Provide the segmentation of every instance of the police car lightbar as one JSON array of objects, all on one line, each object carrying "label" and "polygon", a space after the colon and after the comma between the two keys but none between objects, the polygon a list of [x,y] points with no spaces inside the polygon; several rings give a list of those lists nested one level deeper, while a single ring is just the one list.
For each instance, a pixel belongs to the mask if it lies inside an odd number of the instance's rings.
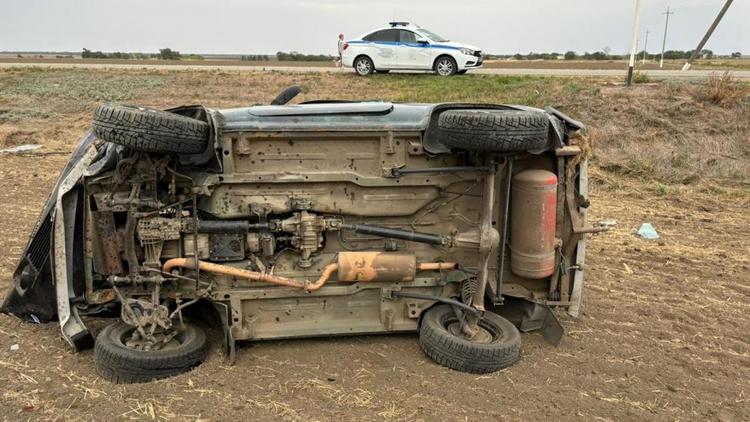
[{"label": "police car lightbar", "polygon": [[389,24],[391,27],[402,26],[407,26],[411,23],[407,22],[389,22]]}]

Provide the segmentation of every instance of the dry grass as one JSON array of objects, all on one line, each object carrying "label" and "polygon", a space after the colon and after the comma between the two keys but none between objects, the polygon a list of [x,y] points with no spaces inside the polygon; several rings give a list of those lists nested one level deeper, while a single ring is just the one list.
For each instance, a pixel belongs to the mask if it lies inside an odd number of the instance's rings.
[{"label": "dry grass", "polygon": [[698,84],[693,91],[693,95],[697,100],[725,107],[735,105],[750,95],[750,86],[734,79],[730,72],[728,71],[719,76],[715,74],[709,77],[705,84]]},{"label": "dry grass", "polygon": [[212,108],[226,108],[268,102],[285,87],[294,84],[302,86],[303,92],[295,101],[318,99],[377,99],[406,102],[446,102],[513,103],[537,106],[552,105],[587,124],[591,130],[590,139],[597,144],[593,162],[608,171],[666,184],[717,181],[721,183],[747,183],[750,173],[750,103],[745,96],[748,88],[727,75],[714,77],[705,84],[684,83],[642,84],[627,89],[602,80],[478,75],[449,78],[436,78],[430,75],[376,75],[361,79],[349,73],[301,74],[278,72],[262,73],[230,71],[100,70],[27,68],[0,70],[0,146],[11,146],[23,143],[45,143],[44,151],[68,151],[77,137],[90,123],[90,112],[101,102],[133,102],[161,108],[188,103],[203,103]]},{"label": "dry grass", "polygon": [[729,184],[747,184],[750,180],[750,112],[750,101],[744,100],[720,106],[697,100],[694,96],[695,90],[705,89],[699,84],[675,83],[643,85],[625,89],[618,87],[604,87],[598,95],[589,95],[564,110],[589,125],[591,132],[590,138],[596,143],[594,163],[609,172],[634,176],[646,181],[655,181],[670,184],[690,184],[710,182]]}]

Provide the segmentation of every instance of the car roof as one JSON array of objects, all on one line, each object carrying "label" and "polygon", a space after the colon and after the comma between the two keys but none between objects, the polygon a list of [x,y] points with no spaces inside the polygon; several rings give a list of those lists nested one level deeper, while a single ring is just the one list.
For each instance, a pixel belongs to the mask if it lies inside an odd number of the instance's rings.
[{"label": "car roof", "polygon": [[369,31],[364,33],[357,38],[359,39],[363,38],[375,32],[383,30],[388,30],[392,29],[397,30],[401,29],[405,30],[409,30],[413,32],[415,31],[419,31],[422,27],[409,23],[405,25],[388,26],[386,27],[380,27]]},{"label": "car roof", "polygon": [[530,107],[509,105],[445,103],[429,104],[407,103],[394,103],[377,101],[316,101],[307,103],[284,105],[259,105],[248,107],[210,111],[218,130],[222,132],[266,131],[360,131],[387,130],[426,130],[433,112],[437,108],[443,109],[448,108],[480,109],[493,108],[530,110]]}]

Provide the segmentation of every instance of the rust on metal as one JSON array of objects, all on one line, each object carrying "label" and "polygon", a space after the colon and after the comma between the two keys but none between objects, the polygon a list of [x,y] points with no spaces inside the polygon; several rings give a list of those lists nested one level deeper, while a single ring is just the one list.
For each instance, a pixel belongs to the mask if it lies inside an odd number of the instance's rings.
[{"label": "rust on metal", "polygon": [[[335,269],[324,271],[320,278],[316,282],[312,283],[292,279],[233,267],[226,265],[216,264],[204,261],[198,261],[199,268],[204,271],[226,275],[238,278],[242,278],[254,281],[269,283],[290,287],[303,288],[321,286],[326,282]],[[170,272],[174,269],[180,267],[191,269],[195,269],[194,260],[185,258],[174,258],[165,262],[162,268],[163,272]],[[307,290],[314,290],[318,287]],[[329,266],[336,264],[329,264]]]},{"label": "rust on metal", "polygon": [[350,282],[403,282],[415,280],[417,267],[416,258],[414,254],[368,251],[366,252],[339,252],[338,257],[338,280]]},{"label": "rust on metal", "polygon": [[[448,262],[439,263],[431,262],[417,264],[415,256],[410,254],[371,252],[343,252],[339,254],[338,263],[331,263],[324,267],[319,278],[313,282],[288,278],[203,261],[198,261],[199,268],[204,271],[261,282],[269,283],[289,287],[301,288],[310,291],[318,290],[329,281],[334,272],[338,271],[336,280],[344,282],[397,282],[414,280],[417,271],[435,271],[450,270],[456,268],[456,263]],[[194,260],[186,258],[173,258],[164,263],[162,271],[168,273],[179,267],[191,269],[195,269]]]},{"label": "rust on metal", "polygon": [[97,247],[95,250],[96,258],[94,261],[96,266],[95,271],[101,274],[110,275],[118,275],[124,272],[120,255],[120,247],[116,230],[113,211],[92,211],[91,213],[94,224]]},{"label": "rust on metal", "polygon": [[338,257],[338,281],[351,282],[406,282],[415,280],[417,271],[432,271],[451,270],[456,268],[456,264],[451,262],[439,263],[435,262],[417,263],[416,255],[404,253],[368,251],[361,252],[339,252]]}]

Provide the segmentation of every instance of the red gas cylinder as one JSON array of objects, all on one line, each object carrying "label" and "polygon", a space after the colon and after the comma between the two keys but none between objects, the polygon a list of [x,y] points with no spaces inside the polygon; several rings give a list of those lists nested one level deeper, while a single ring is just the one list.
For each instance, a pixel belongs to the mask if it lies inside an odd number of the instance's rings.
[{"label": "red gas cylinder", "polygon": [[550,171],[538,169],[530,169],[517,173],[512,180],[510,231],[511,271],[515,274],[524,278],[539,279],[547,277],[553,274],[555,265],[555,241],[557,197],[557,187],[558,181],[556,175]]}]

